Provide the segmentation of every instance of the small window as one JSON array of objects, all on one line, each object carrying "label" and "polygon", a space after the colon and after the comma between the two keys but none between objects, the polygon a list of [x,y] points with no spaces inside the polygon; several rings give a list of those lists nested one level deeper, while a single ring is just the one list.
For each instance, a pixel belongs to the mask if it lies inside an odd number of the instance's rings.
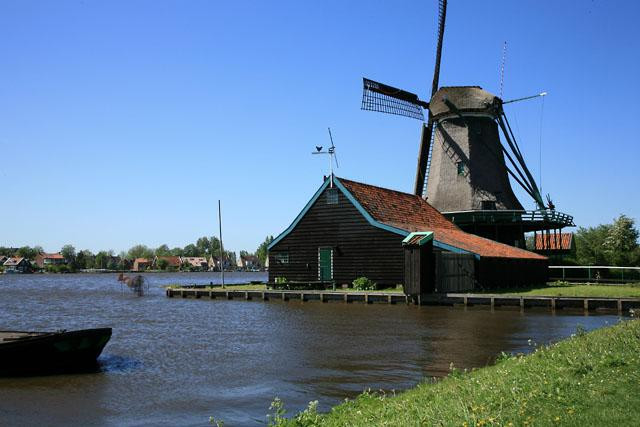
[{"label": "small window", "polygon": [[456,163],[457,167],[457,174],[463,176],[465,173],[464,162],[460,161],[459,161]]},{"label": "small window", "polygon": [[326,203],[329,204],[338,204],[338,190],[334,188],[331,188],[327,190],[326,197]]},{"label": "small window", "polygon": [[496,202],[494,201],[482,201],[481,204],[482,210],[496,210]]},{"label": "small window", "polygon": [[275,260],[277,264],[286,265],[284,264],[289,264],[289,256],[288,252],[279,252],[274,254]]}]

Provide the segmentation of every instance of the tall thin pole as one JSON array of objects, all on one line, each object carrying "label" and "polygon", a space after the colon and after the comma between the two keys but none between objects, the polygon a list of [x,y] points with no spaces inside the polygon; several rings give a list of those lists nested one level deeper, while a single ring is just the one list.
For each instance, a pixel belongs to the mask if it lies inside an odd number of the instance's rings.
[{"label": "tall thin pole", "polygon": [[222,201],[218,200],[219,222],[219,230],[220,248],[220,252],[221,258],[220,256],[221,264],[221,279],[223,289],[225,287],[224,274],[224,252],[222,236],[221,212],[221,202]]},{"label": "tall thin pole", "polygon": [[507,41],[504,41],[502,59],[500,72],[500,76],[499,95],[500,99],[503,99],[504,73],[506,58],[507,45]]}]

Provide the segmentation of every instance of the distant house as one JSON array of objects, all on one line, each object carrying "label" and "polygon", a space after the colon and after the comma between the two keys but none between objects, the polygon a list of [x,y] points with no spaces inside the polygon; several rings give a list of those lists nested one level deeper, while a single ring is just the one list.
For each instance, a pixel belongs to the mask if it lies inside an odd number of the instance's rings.
[{"label": "distant house", "polygon": [[151,262],[146,258],[136,258],[134,261],[132,271],[144,271],[148,269],[151,265]]},{"label": "distant house", "polygon": [[12,273],[26,273],[31,271],[31,264],[26,258],[22,257],[10,257],[2,264],[4,268],[5,272]]},{"label": "distant house", "polygon": [[134,260],[127,258],[122,258],[118,257],[119,259],[119,269],[126,270],[132,270]]},{"label": "distant house", "polygon": [[215,256],[210,256],[207,261],[209,271],[219,270],[220,269],[220,265],[219,258]]},{"label": "distant house", "polygon": [[5,261],[9,259],[9,257],[8,256],[0,255],[0,265],[3,265]]},{"label": "distant house", "polygon": [[40,268],[44,268],[48,266],[58,265],[62,264],[66,264],[66,261],[63,255],[59,253],[41,253],[35,256],[35,261],[36,265]]},{"label": "distant house", "polygon": [[562,264],[566,258],[574,257],[576,253],[575,239],[573,237],[573,233],[551,233],[547,234],[539,233],[535,235],[535,247],[534,252],[548,257],[551,264]]},{"label": "distant house", "polygon": [[164,260],[168,261],[167,262],[167,267],[170,268],[179,269],[181,266],[181,258],[178,256],[156,256],[153,261],[153,268],[157,269],[161,268],[159,266],[159,261]]},{"label": "distant house", "polygon": [[185,263],[189,265],[190,267],[194,268],[198,268],[204,271],[208,270],[208,265],[209,265],[206,258],[204,257],[182,257],[182,263],[185,264]]},{"label": "distant house", "polygon": [[575,242],[573,238],[573,233],[554,233],[546,234],[538,233],[535,238],[535,252],[547,255],[568,255],[575,252]]},{"label": "distant house", "polygon": [[244,256],[240,255],[237,265],[240,268],[247,270],[252,270],[259,269],[260,267],[260,263],[258,257],[253,255],[248,255]]}]

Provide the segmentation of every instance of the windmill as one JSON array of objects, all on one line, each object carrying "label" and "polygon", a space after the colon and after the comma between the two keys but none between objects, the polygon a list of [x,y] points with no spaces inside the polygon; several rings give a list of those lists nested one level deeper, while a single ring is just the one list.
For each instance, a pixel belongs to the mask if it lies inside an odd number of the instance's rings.
[{"label": "windmill", "polygon": [[[524,247],[524,232],[556,230],[573,225],[573,217],[555,211],[549,197],[546,204],[520,150],[503,109],[504,104],[544,96],[544,92],[537,95],[506,101],[476,86],[439,87],[439,76],[447,7],[447,0],[439,0],[437,45],[434,72],[429,102],[422,100],[416,94],[368,79],[363,79],[362,109],[403,116],[423,121],[414,188],[414,193],[428,199],[429,203],[466,231],[516,246]],[[536,210],[525,211],[513,192],[509,176],[534,200]],[[427,113],[426,123],[424,117],[424,109]],[[505,143],[501,142],[500,130]]]},{"label": "windmill", "polygon": [[337,155],[335,151],[335,147],[332,136],[331,130],[329,127],[328,130],[331,145],[326,151],[322,151],[324,147],[320,146],[316,146],[316,151],[311,153],[314,155],[319,155],[321,154],[328,155],[329,161],[330,185],[331,188],[333,188],[333,175],[334,177],[333,168],[333,162],[335,161],[337,167],[339,167],[337,157]]}]

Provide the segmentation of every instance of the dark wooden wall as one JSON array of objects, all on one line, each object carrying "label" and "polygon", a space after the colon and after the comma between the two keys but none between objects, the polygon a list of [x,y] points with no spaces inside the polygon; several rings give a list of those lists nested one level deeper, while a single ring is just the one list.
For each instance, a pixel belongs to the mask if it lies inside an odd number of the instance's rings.
[{"label": "dark wooden wall", "polygon": [[548,259],[510,259],[482,257],[477,264],[476,274],[479,282],[483,288],[487,289],[523,287],[544,284],[548,279]]},{"label": "dark wooden wall", "polygon": [[422,246],[414,245],[404,246],[404,275],[405,279],[404,286],[404,292],[408,295],[417,295],[433,293],[435,291],[436,283],[435,255],[433,249],[433,243],[429,242]]},{"label": "dark wooden wall", "polygon": [[[394,285],[403,283],[403,266],[404,262],[402,243],[403,236],[372,226],[338,189],[338,204],[326,204],[326,190],[316,201],[290,234],[285,237],[269,251],[269,281],[273,282],[276,277],[285,277],[290,281],[318,281],[318,247],[333,247],[334,279],[338,285],[349,284],[358,277],[365,276],[381,285]],[[276,252],[288,252],[289,264],[283,265],[276,262],[275,256]]]}]

